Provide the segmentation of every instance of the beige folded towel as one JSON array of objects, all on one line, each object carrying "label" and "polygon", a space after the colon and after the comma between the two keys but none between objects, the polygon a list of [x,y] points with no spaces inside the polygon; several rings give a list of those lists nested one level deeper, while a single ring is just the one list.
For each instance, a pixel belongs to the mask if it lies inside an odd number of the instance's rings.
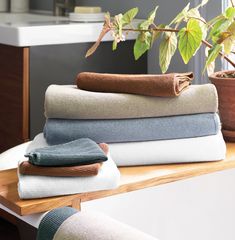
[{"label": "beige folded towel", "polygon": [[81,90],[74,85],[52,85],[48,87],[45,96],[45,117],[50,118],[77,119],[117,119],[134,118],[157,117],[165,116],[191,114],[211,112],[217,112],[218,108],[218,100],[216,88],[213,84],[205,84],[203,85],[193,85],[189,86],[188,90],[183,92],[180,97],[174,98],[152,97],[130,94],[93,92]]}]

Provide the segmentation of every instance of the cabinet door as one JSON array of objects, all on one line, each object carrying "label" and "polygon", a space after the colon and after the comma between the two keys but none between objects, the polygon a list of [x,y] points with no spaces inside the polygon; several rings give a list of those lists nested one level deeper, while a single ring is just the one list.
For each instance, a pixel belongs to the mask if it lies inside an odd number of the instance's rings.
[{"label": "cabinet door", "polygon": [[28,140],[29,136],[29,111],[29,94],[28,90],[29,82],[29,48],[22,48],[9,46],[0,44],[0,112],[0,152],[1,152],[16,145]]}]

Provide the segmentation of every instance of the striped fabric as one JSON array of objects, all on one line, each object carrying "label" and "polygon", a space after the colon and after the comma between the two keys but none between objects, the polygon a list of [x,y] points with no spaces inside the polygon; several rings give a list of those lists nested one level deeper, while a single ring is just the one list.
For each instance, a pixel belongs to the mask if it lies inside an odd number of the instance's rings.
[{"label": "striped fabric", "polygon": [[46,215],[42,220],[39,227],[38,232],[37,240],[138,240],[157,240],[157,239],[123,223],[117,221],[101,213],[97,212],[91,212],[85,211],[79,212],[73,208],[65,207],[66,208],[61,208],[50,211]]},{"label": "striped fabric", "polygon": [[38,231],[37,240],[49,240],[53,239],[54,236],[57,231],[63,222],[64,222],[70,217],[79,211],[76,210],[76,209],[68,207],[64,207],[62,208],[58,208],[51,211],[46,214],[42,220],[39,226]]}]

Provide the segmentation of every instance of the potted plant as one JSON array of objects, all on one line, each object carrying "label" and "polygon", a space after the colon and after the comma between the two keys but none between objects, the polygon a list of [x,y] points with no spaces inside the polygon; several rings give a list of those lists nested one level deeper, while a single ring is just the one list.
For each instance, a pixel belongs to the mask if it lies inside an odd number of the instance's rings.
[{"label": "potted plant", "polygon": [[226,9],[222,14],[217,16],[210,21],[206,21],[200,14],[200,9],[207,4],[209,0],[203,0],[197,7],[190,8],[190,2],[169,24],[155,24],[155,20],[158,6],[150,13],[147,19],[141,22],[136,26],[133,21],[138,12],[138,8],[133,8],[123,14],[119,14],[111,18],[109,13],[106,14],[103,28],[97,41],[87,52],[86,57],[92,55],[96,50],[102,39],[110,31],[114,39],[113,44],[113,50],[117,49],[118,43],[125,40],[125,37],[128,32],[136,32],[137,34],[133,50],[135,59],[137,60],[152,47],[153,43],[159,39],[161,42],[159,48],[159,64],[162,72],[165,73],[169,67],[172,57],[178,49],[185,64],[193,57],[202,45],[206,45],[205,67],[203,72],[207,69],[211,82],[216,86],[219,98],[219,110],[221,117],[223,127],[222,128],[225,139],[231,141],[235,141],[235,71],[222,71],[214,73],[214,62],[219,55],[226,60],[235,68],[235,63],[230,59],[230,55],[234,53],[233,49],[235,46],[235,7],[233,1],[231,0],[231,6]]}]

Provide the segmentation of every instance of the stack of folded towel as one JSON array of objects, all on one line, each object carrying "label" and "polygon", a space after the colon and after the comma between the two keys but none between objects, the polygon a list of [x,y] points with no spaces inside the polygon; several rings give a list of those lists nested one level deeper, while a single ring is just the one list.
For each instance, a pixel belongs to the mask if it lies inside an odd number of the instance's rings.
[{"label": "stack of folded towel", "polygon": [[[87,73],[80,73],[77,77],[77,85],[52,85],[48,87],[45,96],[45,115],[47,119],[44,129],[44,133],[37,136],[33,142],[37,146],[54,148],[50,145],[64,144],[82,138],[89,138],[99,144],[104,142],[109,144],[109,160],[104,162],[97,176],[91,177],[94,181],[90,184],[81,187],[81,180],[76,182],[71,180],[69,184],[74,187],[72,191],[66,187],[69,181],[65,176],[58,177],[57,183],[52,176],[52,171],[47,172],[47,176],[39,176],[35,182],[35,176],[23,176],[24,169],[29,163],[22,164],[22,171],[20,172],[19,191],[22,198],[41,197],[79,192],[113,188],[117,185],[118,171],[114,162],[119,166],[142,165],[223,160],[227,149],[220,130],[220,120],[218,114],[218,99],[216,89],[213,84],[197,85],[191,85],[193,74],[189,73],[180,74],[176,73],[161,75],[131,75]],[[101,176],[100,171],[106,167],[108,171]],[[34,166],[30,165],[29,171],[35,172]],[[37,185],[36,191],[31,190]],[[98,178],[100,174],[100,186]]]},{"label": "stack of folded towel", "polygon": [[19,185],[18,183],[19,196],[24,199],[45,197],[78,193],[100,190],[116,188],[118,185],[120,174],[116,166],[108,155],[108,145],[103,143],[97,144],[89,138],[83,138],[67,143],[54,146],[48,146],[45,141],[40,141],[36,137],[31,148],[32,149],[24,156],[28,157],[28,161],[23,161],[19,163],[18,171],[19,173]]},{"label": "stack of folded towel", "polygon": [[174,73],[162,75],[126,75],[114,74],[80,73],[77,77],[77,86],[66,86],[52,85],[47,89],[45,97],[45,113],[47,120],[44,130],[44,135],[48,144],[52,145],[67,142],[78,138],[89,137],[98,143],[103,142],[109,143],[110,153],[117,166],[157,164],[188,162],[211,161],[224,159],[226,150],[224,141],[220,131],[220,120],[217,114],[218,108],[218,98],[216,90],[213,84],[197,85],[190,85],[192,78],[192,73],[178,74]]}]

